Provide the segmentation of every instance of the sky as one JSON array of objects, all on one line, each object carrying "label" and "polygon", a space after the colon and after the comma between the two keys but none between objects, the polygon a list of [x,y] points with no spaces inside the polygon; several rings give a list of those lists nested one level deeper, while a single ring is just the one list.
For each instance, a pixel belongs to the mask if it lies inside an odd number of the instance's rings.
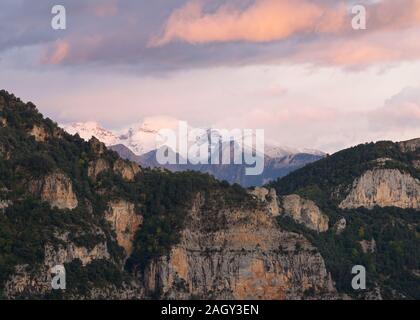
[{"label": "sky", "polygon": [[[357,1],[325,0],[101,0],[0,0],[0,86],[25,100],[34,102],[42,113],[61,124],[76,122],[95,121],[107,129],[118,130],[152,119],[154,123],[167,123],[168,118],[186,121],[192,126],[222,128],[265,129],[266,141],[298,148],[312,148],[333,152],[360,143],[382,140],[398,141],[420,137],[420,12],[420,0],[361,0]],[[66,8],[66,30],[55,30],[51,27],[52,7],[58,3]],[[366,9],[366,29],[356,30],[351,26],[355,15],[351,9],[359,3]]]}]

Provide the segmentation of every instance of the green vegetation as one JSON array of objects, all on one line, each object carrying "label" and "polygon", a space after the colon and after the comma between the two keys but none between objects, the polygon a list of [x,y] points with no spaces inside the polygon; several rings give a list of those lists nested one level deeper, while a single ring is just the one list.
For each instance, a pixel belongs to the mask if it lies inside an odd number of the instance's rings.
[{"label": "green vegetation", "polygon": [[[320,161],[308,165],[271,184],[280,195],[297,194],[314,201],[330,219],[330,230],[325,233],[316,233],[296,223],[290,218],[279,217],[279,224],[282,228],[302,234],[308,239],[319,249],[336,284],[338,290],[357,297],[356,293],[351,287],[351,268],[358,264],[365,266],[367,270],[368,288],[381,287],[381,292],[384,298],[403,298],[420,299],[420,282],[418,274],[420,267],[420,238],[419,211],[414,209],[384,208],[376,207],[372,209],[341,210],[338,205],[348,193],[353,181],[365,171],[375,167],[375,160],[381,158],[390,158],[381,167],[400,170],[418,178],[420,174],[410,163],[420,155],[414,152],[403,153],[396,144],[389,142],[380,142],[360,145],[356,147],[341,151]],[[373,238],[376,243],[375,251],[364,253],[360,244],[362,240],[371,241]],[[347,220],[347,226],[344,232],[337,235],[333,227],[336,222],[343,217]]]},{"label": "green vegetation", "polygon": [[[0,298],[5,283],[17,265],[27,265],[35,271],[43,262],[45,245],[60,246],[69,241],[78,246],[90,249],[105,242],[111,257],[108,261],[96,260],[84,267],[78,260],[66,264],[69,289],[64,297],[61,293],[53,292],[47,296],[56,299],[86,294],[93,288],[119,287],[131,279],[134,270],[141,273],[151,260],[169,254],[171,247],[179,242],[181,232],[187,222],[187,215],[193,203],[202,207],[204,224],[196,227],[205,232],[221,230],[227,226],[222,211],[231,208],[244,208],[255,205],[244,189],[239,186],[217,181],[209,175],[191,172],[173,173],[157,170],[142,170],[132,182],[127,182],[111,170],[103,172],[93,181],[88,175],[89,163],[100,158],[106,160],[112,168],[118,157],[116,153],[109,151],[99,154],[92,145],[79,137],[66,134],[52,121],[43,117],[30,102],[26,104],[4,91],[0,91],[0,120],[5,119],[7,125],[0,127],[0,201],[9,201],[9,207],[0,210]],[[296,193],[315,201],[329,217],[331,226],[343,216],[347,221],[347,229],[338,236],[331,227],[328,232],[318,234],[294,223],[291,219],[279,218],[281,227],[304,235],[319,249],[340,291],[353,294],[349,287],[352,277],[350,270],[353,265],[361,264],[367,267],[369,285],[380,285],[385,297],[397,297],[420,298],[418,273],[420,269],[419,254],[419,212],[392,208],[365,210],[340,210],[337,205],[343,198],[354,179],[373,166],[377,158],[393,158],[384,164],[384,168],[395,168],[419,178],[419,172],[410,165],[418,155],[413,153],[402,153],[396,145],[390,142],[362,145],[343,151],[307,166],[270,185],[281,195]],[[133,253],[123,269],[124,253],[115,241],[116,235],[104,217],[108,202],[117,199],[124,199],[133,203],[137,212],[143,216],[143,223],[135,237]],[[70,177],[80,205],[72,211],[53,209],[27,190],[29,184],[57,170]],[[48,135],[46,142],[38,142],[28,134],[34,125],[42,127]],[[376,241],[375,253],[364,253],[359,242],[372,239]]]},{"label": "green vegetation", "polygon": [[[223,208],[230,206],[245,206],[250,200],[244,189],[237,185],[231,186],[225,182],[219,182],[209,175],[190,172],[174,173],[157,170],[142,170],[133,182],[124,181],[121,176],[110,170],[101,173],[95,181],[88,177],[88,167],[91,162],[99,158],[106,160],[112,167],[118,156],[115,152],[107,151],[99,154],[93,145],[84,141],[80,137],[67,134],[49,119],[44,119],[32,103],[25,103],[5,91],[0,91],[0,118],[6,119],[7,125],[0,128],[0,200],[8,200],[12,203],[4,212],[0,212],[0,289],[11,275],[16,265],[28,265],[35,270],[44,261],[44,248],[47,244],[55,246],[65,245],[68,240],[78,246],[91,249],[100,243],[105,243],[111,255],[110,261],[93,262],[83,267],[80,262],[74,261],[66,265],[70,286],[69,294],[85,293],[94,286],[119,285],[130,273],[121,270],[123,258],[123,250],[115,242],[116,237],[109,224],[104,218],[108,202],[115,199],[123,199],[134,203],[136,211],[143,215],[143,223],[135,238],[133,255],[127,261],[126,267],[127,271],[142,270],[150,260],[169,253],[170,248],[179,241],[180,233],[185,223],[185,219],[195,197],[200,193],[205,200],[203,206],[208,208],[209,221]],[[58,170],[71,178],[73,189],[78,198],[79,206],[72,211],[53,209],[28,192],[28,184]],[[43,128],[49,136],[45,142],[38,142],[27,133],[36,125]],[[50,298],[62,298],[61,294],[53,293]],[[222,223],[218,225],[212,224],[203,227],[224,227]],[[96,233],[99,228],[104,234]],[[68,239],[61,239],[66,234]]]},{"label": "green vegetation", "polygon": [[303,168],[293,172],[287,176],[272,183],[268,186],[275,188],[278,194],[283,195],[295,193],[312,200],[325,207],[335,207],[346,195],[345,189],[352,185],[354,179],[358,177],[364,172],[376,166],[375,160],[382,158],[389,158],[394,160],[386,162],[384,168],[392,168],[407,172],[420,179],[420,175],[419,171],[413,168],[411,163],[418,156],[413,153],[403,153],[394,142],[382,141],[383,142],[362,144],[349,149],[343,150],[316,162],[307,165]]}]

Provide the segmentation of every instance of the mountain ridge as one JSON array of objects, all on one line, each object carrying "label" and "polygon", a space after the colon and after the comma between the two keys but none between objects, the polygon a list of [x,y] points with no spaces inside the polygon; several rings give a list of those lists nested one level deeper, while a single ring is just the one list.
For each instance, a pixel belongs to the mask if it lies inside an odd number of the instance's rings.
[{"label": "mountain ridge", "polygon": [[[123,159],[95,138],[85,141],[79,137],[68,134],[50,119],[44,119],[32,103],[26,103],[5,91],[0,91],[0,296],[9,299],[245,299],[418,299],[420,266],[419,211],[420,174],[417,165],[419,158],[418,139],[399,143],[385,142],[363,144],[326,157],[265,186],[247,189],[218,180],[207,174],[196,172],[172,172],[142,167]],[[359,291],[352,289],[352,268],[355,264],[365,266],[367,274],[367,289]],[[67,291],[51,290],[52,267],[63,265],[66,271]]]},{"label": "mountain ridge", "polygon": [[[156,136],[158,128],[145,130],[141,125],[138,129],[139,134],[135,134],[132,129],[128,129],[128,134],[122,134],[118,136],[102,128],[95,122],[88,123],[79,123],[64,127],[67,131],[73,134],[77,133],[86,140],[94,136],[105,143],[110,149],[116,151],[124,158],[136,162],[142,166],[154,168],[159,167],[173,171],[185,171],[190,170],[208,173],[221,180],[226,180],[230,183],[238,183],[245,187],[248,187],[253,185],[260,186],[270,181],[283,176],[309,163],[323,158],[326,154],[321,151],[312,149],[300,149],[270,145],[265,146],[264,163],[264,174],[258,177],[246,176],[245,171],[246,166],[230,164],[222,165],[208,165],[202,164],[194,165],[190,163],[183,165],[172,164],[164,165],[159,164],[156,160],[156,150],[153,145],[156,140]],[[147,141],[143,147],[141,136]],[[126,137],[134,137],[137,136],[138,140],[128,139]],[[244,152],[253,152],[245,148]],[[213,134],[217,134],[216,130]]]}]

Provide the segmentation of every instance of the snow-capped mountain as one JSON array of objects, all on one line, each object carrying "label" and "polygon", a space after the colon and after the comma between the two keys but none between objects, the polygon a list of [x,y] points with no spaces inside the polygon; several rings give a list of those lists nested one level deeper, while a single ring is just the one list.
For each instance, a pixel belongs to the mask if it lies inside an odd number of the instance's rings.
[{"label": "snow-capped mountain", "polygon": [[94,136],[95,137],[104,143],[108,146],[118,144],[119,140],[118,136],[114,133],[101,127],[98,123],[94,122],[79,122],[68,125],[61,126],[70,134],[78,134],[82,139],[87,140]]},{"label": "snow-capped mountain", "polygon": [[[104,128],[95,122],[80,122],[62,126],[70,134],[79,134],[82,139],[89,140],[93,135],[108,146],[121,144],[127,147],[136,155],[142,155],[150,151],[154,150],[158,147],[157,140],[160,128],[166,128],[177,129],[176,124],[172,121],[159,122],[153,120],[145,121],[131,126],[126,129],[112,131]],[[300,149],[282,146],[278,146],[274,144],[265,144],[264,149],[264,154],[271,158],[280,158],[303,153],[312,155],[323,156],[326,154],[321,151],[313,149]],[[195,144],[198,146],[206,142],[210,136],[212,141],[218,141],[222,136],[218,130],[214,129],[203,129],[205,133],[194,141],[188,141],[188,148]],[[247,152],[252,152],[253,148],[240,141],[234,141]],[[226,148],[226,143],[222,148]]]},{"label": "snow-capped mountain", "polygon": [[150,151],[156,149],[156,137],[160,128],[154,128],[148,123],[144,122],[130,127],[126,129],[113,131],[105,129],[95,122],[80,122],[62,126],[69,134],[79,134],[79,136],[85,140],[89,140],[93,136],[102,141],[105,145],[110,146],[121,144],[124,145],[137,155],[141,155]]},{"label": "snow-capped mountain", "polygon": [[[226,180],[232,183],[238,183],[244,186],[261,185],[285,175],[325,156],[323,152],[311,149],[301,149],[279,146],[273,143],[264,145],[264,173],[257,176],[245,176],[245,165],[226,164],[220,165],[205,165],[200,164],[194,165],[190,163],[186,165],[160,165],[156,159],[156,151],[158,147],[159,129],[164,128],[169,128],[177,131],[179,122],[171,120],[151,119],[118,131],[113,131],[105,129],[95,122],[77,123],[65,126],[65,130],[71,134],[79,134],[83,139],[89,140],[93,135],[113,150],[119,153],[121,157],[134,161],[145,167],[162,167],[172,171],[192,170],[209,173],[222,180]],[[221,139],[221,133],[214,129],[203,129],[203,133],[193,141],[188,141],[188,150],[195,144],[196,150],[204,143],[208,142],[209,136],[212,143]],[[235,140],[235,146],[239,146],[246,153],[254,152],[254,148],[241,141]],[[233,152],[233,144],[225,141],[221,143],[219,152]],[[214,144],[209,151],[215,156]],[[181,157],[186,157],[182,153],[172,150]]]},{"label": "snow-capped mountain", "polygon": [[265,147],[265,155],[270,157],[271,158],[280,158],[292,155],[299,154],[307,154],[321,156],[325,156],[325,153],[319,150],[307,148],[302,148],[302,149],[287,147],[282,146],[278,146],[274,144],[266,144]]}]

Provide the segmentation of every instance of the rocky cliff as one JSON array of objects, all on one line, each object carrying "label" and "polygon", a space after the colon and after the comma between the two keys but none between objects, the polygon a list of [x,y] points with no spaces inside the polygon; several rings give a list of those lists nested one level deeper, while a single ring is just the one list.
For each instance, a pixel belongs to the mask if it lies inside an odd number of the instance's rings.
[{"label": "rocky cliff", "polygon": [[402,208],[407,208],[420,209],[420,181],[409,174],[400,171],[396,169],[376,169],[367,171],[361,176],[354,181],[353,186],[348,196],[340,203],[340,207],[345,209],[362,207],[371,208],[375,206],[384,207],[392,206]]},{"label": "rocky cliff", "polygon": [[[141,299],[145,298],[286,299],[385,298],[419,298],[419,240],[419,172],[413,164],[418,160],[418,147],[415,141],[404,143],[381,142],[348,149],[309,165],[266,187],[249,190],[217,180],[209,175],[192,172],[173,173],[166,171],[141,168],[136,164],[121,159],[95,138],[88,142],[64,132],[53,122],[42,117],[31,103],[24,103],[9,93],[0,90],[0,150],[0,298],[46,299]],[[360,264],[367,266],[369,291],[356,293],[351,286],[351,267]],[[53,290],[51,268],[62,264],[66,269],[67,287],[65,291]]]},{"label": "rocky cliff", "polygon": [[[415,297],[420,297],[420,279],[417,272],[419,264],[418,254],[420,245],[420,240],[416,231],[420,225],[420,173],[418,169],[420,158],[420,138],[396,143],[389,141],[380,141],[376,143],[366,143],[340,151],[293,173],[268,186],[276,189],[280,203],[281,213],[279,219],[288,216],[294,220],[286,219],[279,222],[287,230],[301,233],[319,249],[334,280],[339,291],[344,292],[356,299],[389,299]],[[364,265],[368,274],[368,290],[357,293],[351,286],[351,276],[346,273],[350,265]],[[329,217],[321,223],[325,232],[316,227],[323,215]],[[327,229],[327,220],[332,228]]]},{"label": "rocky cliff", "polygon": [[302,224],[308,228],[314,230],[318,232],[324,232],[328,230],[328,225],[329,219],[327,215],[323,214],[317,205],[313,201],[304,199],[297,195],[288,195],[281,198],[282,208],[282,213],[286,216],[290,217],[300,224]]},{"label": "rocky cliff", "polygon": [[[186,226],[182,233],[180,243],[172,248],[169,255],[155,260],[146,268],[144,279],[148,293],[159,291],[165,298],[186,299],[194,297],[199,298],[232,299],[282,299],[327,298],[338,296],[320,253],[301,235],[283,231],[278,227],[274,215],[266,208],[241,210],[237,209],[227,209],[220,212],[216,220],[210,222],[216,227],[212,230],[207,229],[208,217],[204,207],[205,197],[198,195],[189,213]],[[220,220],[224,222],[219,228]]]},{"label": "rocky cliff", "polygon": [[77,197],[73,190],[72,182],[64,173],[60,172],[54,172],[40,179],[30,182],[29,186],[29,190],[34,194],[40,197],[44,201],[48,202],[52,208],[65,209],[73,209],[77,207],[78,203]]},{"label": "rocky cliff", "polygon": [[108,203],[108,209],[105,216],[106,220],[110,222],[114,231],[116,232],[116,239],[119,245],[124,248],[125,251],[128,257],[132,252],[134,237],[143,220],[141,215],[135,212],[135,208],[134,204],[123,200],[115,200]]}]

